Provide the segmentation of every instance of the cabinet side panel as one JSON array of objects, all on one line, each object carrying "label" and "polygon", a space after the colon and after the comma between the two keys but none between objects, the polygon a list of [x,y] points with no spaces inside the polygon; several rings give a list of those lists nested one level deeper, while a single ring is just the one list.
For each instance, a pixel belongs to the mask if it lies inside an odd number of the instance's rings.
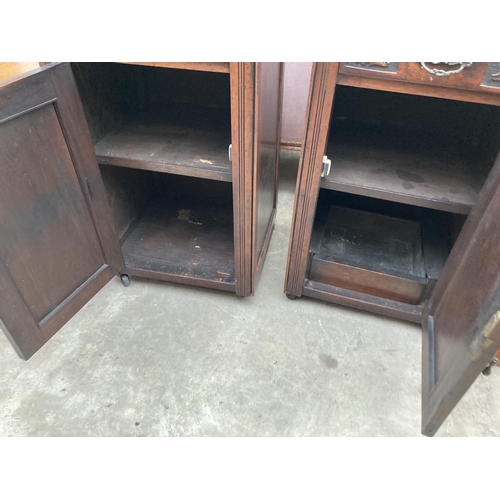
[{"label": "cabinet side panel", "polygon": [[252,294],[253,290],[252,256],[253,196],[254,128],[255,78],[255,65],[251,63],[230,63],[231,111],[232,168],[233,182],[235,257],[236,294],[240,296],[247,296]]},{"label": "cabinet side panel", "polygon": [[283,110],[282,119],[281,144],[283,148],[299,149],[304,137],[304,130],[307,101],[311,76],[312,62],[285,62],[284,67]]},{"label": "cabinet side panel", "polygon": [[288,260],[285,284],[285,293],[292,296],[301,296],[306,272],[309,247],[319,189],[320,175],[323,156],[325,152],[338,68],[338,63],[314,63],[312,70],[308,104],[306,116],[306,128],[300,160],[296,190],[288,256]]}]

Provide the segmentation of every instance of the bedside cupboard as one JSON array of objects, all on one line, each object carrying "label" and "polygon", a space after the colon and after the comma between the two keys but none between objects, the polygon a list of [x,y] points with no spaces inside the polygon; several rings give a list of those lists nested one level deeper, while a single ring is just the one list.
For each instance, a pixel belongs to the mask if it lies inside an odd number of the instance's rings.
[{"label": "bedside cupboard", "polygon": [[432,436],[478,375],[489,366],[500,343],[500,63],[413,63],[366,62],[362,63],[317,63],[313,65],[303,145],[299,166],[284,293],[290,298],[305,296],[421,324],[423,333],[422,366],[422,433]]}]

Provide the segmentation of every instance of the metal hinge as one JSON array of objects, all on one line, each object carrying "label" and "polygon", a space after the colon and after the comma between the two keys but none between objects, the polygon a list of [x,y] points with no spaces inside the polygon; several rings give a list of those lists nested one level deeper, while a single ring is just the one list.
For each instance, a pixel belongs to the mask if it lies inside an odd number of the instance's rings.
[{"label": "metal hinge", "polygon": [[324,156],[323,157],[323,161],[322,166],[321,177],[324,177],[329,175],[331,167],[331,161],[326,155]]},{"label": "metal hinge", "polygon": [[229,161],[232,161],[232,144],[230,144],[228,148],[228,153]]},{"label": "metal hinge", "polygon": [[[490,351],[494,348],[498,349],[498,343],[500,339],[500,311],[498,311],[494,314],[493,314],[483,330],[482,335],[478,335],[471,345],[474,351],[473,361],[477,361],[483,357],[486,351]],[[494,356],[492,360],[482,371],[483,375],[489,375],[492,367],[498,364],[498,359]]]}]

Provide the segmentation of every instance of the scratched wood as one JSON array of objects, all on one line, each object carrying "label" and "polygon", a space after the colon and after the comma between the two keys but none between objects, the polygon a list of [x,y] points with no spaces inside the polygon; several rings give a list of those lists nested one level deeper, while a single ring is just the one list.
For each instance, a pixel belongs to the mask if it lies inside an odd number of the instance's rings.
[{"label": "scratched wood", "polygon": [[210,194],[212,186],[219,189],[219,196],[202,195],[201,190],[189,192],[188,187],[184,187],[184,193],[180,194],[178,189],[166,190],[162,188],[143,213],[123,244],[122,248],[125,260],[125,267],[137,271],[148,271],[160,274],[167,280],[176,276],[182,277],[194,284],[202,282],[212,282],[213,287],[234,291],[235,281],[234,245],[231,186],[227,184],[213,186],[213,181],[203,181],[204,190]]},{"label": "scratched wood", "polygon": [[231,182],[232,178],[232,168],[228,153],[228,148],[231,141],[230,119],[229,110],[215,110],[198,106],[171,106],[168,114],[162,114],[163,119],[156,118],[151,114],[141,120],[135,120],[127,123],[116,131],[111,132],[95,145],[95,149],[99,164],[103,164],[157,171],[212,179]]}]

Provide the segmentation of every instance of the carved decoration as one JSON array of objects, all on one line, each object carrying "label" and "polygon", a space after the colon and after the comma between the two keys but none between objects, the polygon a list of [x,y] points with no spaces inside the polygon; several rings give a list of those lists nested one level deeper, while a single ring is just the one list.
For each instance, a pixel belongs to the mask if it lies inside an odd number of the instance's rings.
[{"label": "carved decoration", "polygon": [[371,71],[375,71],[379,72],[380,71],[392,73],[397,73],[399,65],[399,62],[347,62],[343,64],[347,67],[362,69]]},{"label": "carved decoration", "polygon": [[457,74],[461,72],[465,69],[471,67],[473,63],[471,62],[442,62],[444,63],[436,62],[432,62],[433,65],[444,64],[451,67],[460,65],[455,69],[451,69],[447,70],[439,68],[429,68],[425,62],[421,62],[422,68],[429,73],[436,76],[441,77],[446,77],[452,75]]},{"label": "carved decoration", "polygon": [[387,67],[391,63],[387,62],[361,62],[362,65],[364,65],[368,64],[368,66],[372,66]]},{"label": "carved decoration", "polygon": [[489,87],[500,88],[500,62],[490,62],[484,76],[481,86],[485,86]]}]

